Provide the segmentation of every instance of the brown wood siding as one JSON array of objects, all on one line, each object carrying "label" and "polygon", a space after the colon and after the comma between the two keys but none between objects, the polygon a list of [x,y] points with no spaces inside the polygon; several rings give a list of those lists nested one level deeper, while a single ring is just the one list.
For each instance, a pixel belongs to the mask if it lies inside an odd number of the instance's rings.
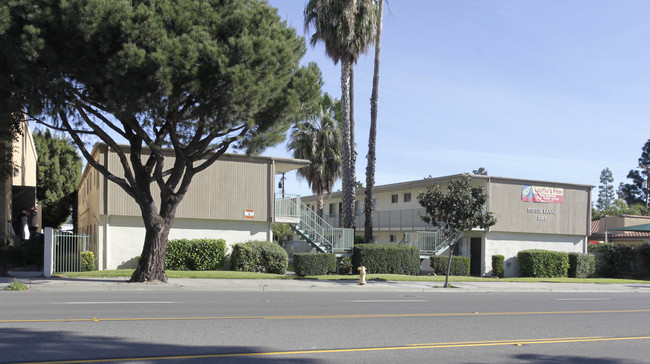
[{"label": "brown wood siding", "polygon": [[[254,221],[268,221],[268,206],[269,201],[268,186],[268,161],[224,156],[207,169],[195,175],[188,191],[181,202],[176,213],[177,218],[217,219],[222,220],[244,220],[244,209],[254,209]],[[141,216],[140,209],[133,199],[117,184],[109,182],[107,186],[107,211],[108,215]],[[117,176],[124,177],[124,172],[119,159],[115,153],[108,153],[108,169]],[[152,192],[159,207],[159,188],[152,184]],[[173,165],[174,157],[166,156],[166,165]]]}]

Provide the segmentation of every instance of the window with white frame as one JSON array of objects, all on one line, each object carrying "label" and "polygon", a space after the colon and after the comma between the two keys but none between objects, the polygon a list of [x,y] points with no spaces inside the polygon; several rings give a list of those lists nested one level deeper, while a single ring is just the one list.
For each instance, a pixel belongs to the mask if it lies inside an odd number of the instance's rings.
[{"label": "window with white frame", "polygon": [[411,193],[404,193],[403,199],[405,203],[410,202],[411,202]]},{"label": "window with white frame", "polygon": [[391,196],[391,203],[398,203],[398,194],[394,194],[392,195]]}]

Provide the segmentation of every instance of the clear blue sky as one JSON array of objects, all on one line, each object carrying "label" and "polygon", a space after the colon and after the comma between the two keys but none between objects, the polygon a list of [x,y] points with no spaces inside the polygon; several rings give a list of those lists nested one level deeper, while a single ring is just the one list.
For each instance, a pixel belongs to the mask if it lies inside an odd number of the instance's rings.
[{"label": "clear blue sky", "polygon": [[[621,182],[629,182],[625,177],[630,169],[636,168],[642,146],[650,137],[650,1],[572,0],[565,1],[455,0],[392,0],[385,9],[381,56],[376,185],[467,172],[484,166],[490,175],[507,177],[598,185],[601,170],[607,166],[613,171],[616,187]],[[369,121],[369,100],[372,81],[374,48],[360,58],[355,70],[355,107],[357,154],[357,179],[365,182],[365,174]],[[315,48],[309,46],[303,62],[315,61],[323,72],[324,90],[340,98],[340,67],[327,58],[321,44]],[[269,0],[282,18],[305,37],[302,14],[305,0]],[[290,174],[287,183],[287,193],[311,195],[307,183]],[[266,150],[265,155],[289,157],[285,144]]]}]

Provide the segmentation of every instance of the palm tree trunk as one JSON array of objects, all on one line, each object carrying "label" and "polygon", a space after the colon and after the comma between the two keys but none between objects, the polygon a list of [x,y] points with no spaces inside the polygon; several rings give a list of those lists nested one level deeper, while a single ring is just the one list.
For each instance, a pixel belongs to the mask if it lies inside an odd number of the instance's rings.
[{"label": "palm tree trunk", "polygon": [[354,203],[355,199],[354,178],[354,169],[351,163],[352,159],[351,155],[350,124],[350,69],[351,61],[348,59],[341,59],[341,88],[342,92],[341,101],[342,125],[342,187],[343,191],[342,202],[342,213],[343,224],[345,228],[353,228],[354,224]]},{"label": "palm tree trunk", "polygon": [[364,230],[364,239],[367,244],[373,242],[373,220],[374,200],[373,196],[375,181],[376,147],[376,134],[377,122],[378,100],[380,57],[382,27],[383,23],[383,0],[379,0],[379,4],[377,24],[377,30],[375,42],[375,53],[374,64],[373,83],[371,97],[371,116],[369,136],[367,162],[364,211],[365,215]]},{"label": "palm tree trunk", "polygon": [[322,191],[317,194],[317,215],[322,218],[323,218],[324,198],[324,194]]}]

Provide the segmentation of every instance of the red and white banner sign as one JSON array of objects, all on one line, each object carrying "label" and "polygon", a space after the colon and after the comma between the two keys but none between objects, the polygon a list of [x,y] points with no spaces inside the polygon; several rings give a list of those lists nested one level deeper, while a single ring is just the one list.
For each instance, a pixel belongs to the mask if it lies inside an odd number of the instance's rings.
[{"label": "red and white banner sign", "polygon": [[563,189],[561,188],[524,185],[522,187],[521,200],[529,202],[554,203],[563,203]]}]

